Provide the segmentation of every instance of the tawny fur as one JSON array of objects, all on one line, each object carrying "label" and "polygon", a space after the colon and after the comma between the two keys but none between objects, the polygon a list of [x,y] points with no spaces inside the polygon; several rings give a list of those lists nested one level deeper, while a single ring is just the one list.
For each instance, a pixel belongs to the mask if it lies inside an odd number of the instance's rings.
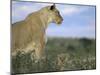
[{"label": "tawny fur", "polygon": [[41,59],[44,55],[45,57],[45,50],[44,52],[45,44],[46,44],[45,41],[45,35],[46,29],[49,23],[54,22],[58,24],[60,24],[62,21],[63,20],[61,16],[58,12],[59,11],[55,8],[54,4],[53,6],[48,6],[43,8],[36,12],[34,12],[28,15],[25,19],[25,20],[12,24],[12,40],[11,44],[12,42],[11,46],[12,56],[15,56],[18,51],[24,52],[27,53],[27,52],[35,50],[35,56],[37,60]]}]

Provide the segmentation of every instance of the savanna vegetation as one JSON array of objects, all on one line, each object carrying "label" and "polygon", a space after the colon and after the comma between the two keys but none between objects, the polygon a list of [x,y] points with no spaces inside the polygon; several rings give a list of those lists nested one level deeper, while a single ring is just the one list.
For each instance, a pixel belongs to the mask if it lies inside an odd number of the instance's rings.
[{"label": "savanna vegetation", "polygon": [[78,70],[86,70],[95,69],[96,67],[96,40],[94,39],[82,38],[78,39],[80,38],[48,38],[48,42],[47,42],[45,50],[46,52],[47,60],[45,61],[41,61],[41,63],[34,63],[34,58],[32,61],[30,54],[31,56],[31,52],[27,53],[28,54],[23,54],[20,52],[18,52],[17,56],[13,58],[12,56],[12,73],[29,73],[44,72],[48,72],[61,71]]}]

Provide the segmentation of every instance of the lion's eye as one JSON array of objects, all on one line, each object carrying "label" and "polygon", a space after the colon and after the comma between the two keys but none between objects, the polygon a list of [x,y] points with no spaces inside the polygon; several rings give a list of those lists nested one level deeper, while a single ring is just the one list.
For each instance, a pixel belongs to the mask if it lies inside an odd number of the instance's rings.
[{"label": "lion's eye", "polygon": [[59,15],[59,13],[60,12],[56,11],[57,15]]},{"label": "lion's eye", "polygon": [[59,12],[58,13],[59,15]]}]

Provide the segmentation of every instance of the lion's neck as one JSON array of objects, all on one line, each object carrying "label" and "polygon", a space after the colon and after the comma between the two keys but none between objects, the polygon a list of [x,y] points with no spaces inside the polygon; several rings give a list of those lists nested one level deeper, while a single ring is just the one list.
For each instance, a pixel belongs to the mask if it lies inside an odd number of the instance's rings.
[{"label": "lion's neck", "polygon": [[49,26],[48,25],[52,22],[52,20],[49,15],[42,12],[41,13],[40,18],[45,29]]}]

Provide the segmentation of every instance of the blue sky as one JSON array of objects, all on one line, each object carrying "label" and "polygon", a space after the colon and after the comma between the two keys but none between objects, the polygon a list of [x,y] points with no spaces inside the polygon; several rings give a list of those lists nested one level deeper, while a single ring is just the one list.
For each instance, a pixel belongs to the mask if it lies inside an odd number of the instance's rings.
[{"label": "blue sky", "polygon": [[[95,16],[96,12],[95,10],[95,6],[88,6],[76,5],[60,4],[56,4],[56,6],[60,12],[63,18],[64,19],[62,24],[59,26],[55,25],[57,24],[51,23],[48,27],[46,33],[47,36],[54,37],[70,37],[74,38],[74,37],[78,38],[82,37],[95,38]],[[19,2],[13,1],[12,4],[12,23],[14,23],[22,20],[30,13],[38,10],[48,5],[53,5],[48,3],[43,3],[27,2]]]}]

